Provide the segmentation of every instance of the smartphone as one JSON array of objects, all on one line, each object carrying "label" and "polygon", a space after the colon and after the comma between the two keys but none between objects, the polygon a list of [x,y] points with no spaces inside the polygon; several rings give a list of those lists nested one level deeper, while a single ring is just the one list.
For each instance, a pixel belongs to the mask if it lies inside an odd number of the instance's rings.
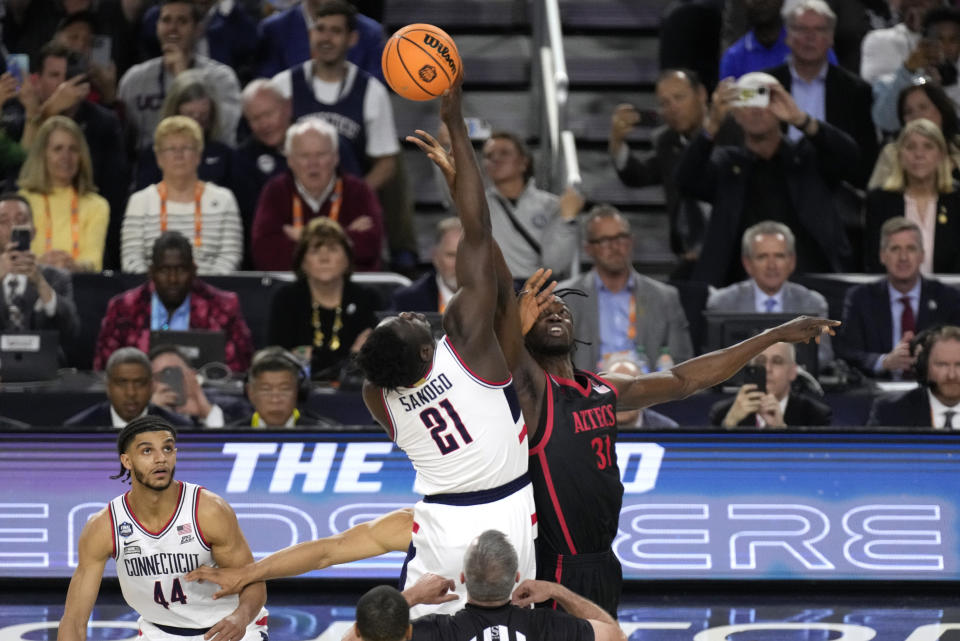
[{"label": "smartphone", "polygon": [[658,126],[662,123],[659,113],[655,110],[635,108],[639,115],[639,119],[635,126],[651,128]]},{"label": "smartphone", "polygon": [[760,392],[766,392],[766,369],[764,366],[754,365],[748,365],[743,368],[743,384],[755,384]]},{"label": "smartphone", "polygon": [[29,227],[17,227],[12,229],[11,238],[11,242],[16,245],[15,249],[18,251],[29,251],[31,243],[31,232]]},{"label": "smartphone", "polygon": [[164,368],[154,375],[155,382],[162,383],[170,387],[176,393],[175,407],[181,406],[186,402],[183,371],[179,367],[173,366]]},{"label": "smartphone", "polygon": [[111,61],[112,47],[112,41],[110,36],[102,35],[96,35],[93,39],[93,44],[90,56],[90,61],[92,65],[100,67],[108,67]]},{"label": "smartphone", "polygon": [[22,53],[9,54],[6,58],[6,63],[7,71],[17,79],[17,88],[21,87],[24,80],[29,73],[29,58],[28,54]]},{"label": "smartphone", "polygon": [[72,51],[68,56],[67,60],[66,73],[65,79],[68,80],[75,77],[87,74],[88,70],[88,64],[86,59],[80,55]]},{"label": "smartphone", "polygon": [[765,107],[769,106],[770,94],[769,86],[745,86],[737,85],[738,92],[738,96],[733,105],[737,107]]}]

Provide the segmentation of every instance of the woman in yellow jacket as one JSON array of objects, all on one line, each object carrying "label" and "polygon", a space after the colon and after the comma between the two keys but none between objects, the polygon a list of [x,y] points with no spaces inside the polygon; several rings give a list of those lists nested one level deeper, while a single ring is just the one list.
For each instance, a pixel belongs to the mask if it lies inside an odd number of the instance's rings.
[{"label": "woman in yellow jacket", "polygon": [[39,262],[71,271],[100,271],[110,213],[107,201],[97,193],[92,177],[92,167],[89,150],[82,131],[71,118],[55,116],[45,121],[38,131],[19,175],[18,185],[21,193],[31,204],[36,232],[30,249],[39,257]]}]

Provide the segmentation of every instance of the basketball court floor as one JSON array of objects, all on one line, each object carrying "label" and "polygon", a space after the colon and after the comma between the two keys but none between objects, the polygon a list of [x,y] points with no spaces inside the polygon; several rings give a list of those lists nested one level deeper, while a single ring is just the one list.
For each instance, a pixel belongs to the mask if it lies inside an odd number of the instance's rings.
[{"label": "basketball court floor", "polygon": [[[794,591],[784,586],[762,589],[733,585],[719,589],[705,587],[633,590],[624,594],[619,620],[631,641],[919,641],[960,641],[960,590],[931,591],[906,584],[880,591],[841,590],[807,585]],[[268,601],[270,641],[338,641],[352,621],[355,601],[365,588],[352,585],[346,590],[339,590],[332,584],[303,582],[287,588],[271,590]],[[56,623],[62,613],[65,585],[32,589],[27,578],[17,587],[16,580],[0,593],[0,641],[46,641],[56,639]],[[137,616],[124,604],[115,586],[105,585],[88,630],[88,641],[122,641],[135,639]]]}]

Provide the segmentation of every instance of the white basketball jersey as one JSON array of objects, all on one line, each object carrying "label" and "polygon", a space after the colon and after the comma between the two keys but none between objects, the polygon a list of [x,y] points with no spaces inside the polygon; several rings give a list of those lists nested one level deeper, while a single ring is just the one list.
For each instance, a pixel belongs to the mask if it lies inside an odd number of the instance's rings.
[{"label": "white basketball jersey", "polygon": [[189,582],[182,579],[185,574],[201,565],[217,566],[197,523],[197,503],[201,488],[195,484],[180,482],[180,494],[177,506],[169,522],[158,532],[149,532],[137,519],[127,501],[127,494],[114,498],[108,506],[114,530],[114,554],[120,586],[125,600],[147,622],[185,628],[204,628],[211,627],[235,610],[238,604],[238,595],[231,595],[214,601],[211,597],[219,588],[212,582]]},{"label": "white basketball jersey", "polygon": [[511,378],[498,383],[483,380],[470,372],[445,336],[437,343],[432,366],[424,382],[416,387],[382,392],[395,442],[408,456],[416,471],[415,491],[425,495],[468,492],[498,487],[526,473],[528,464],[528,447],[526,430]]}]

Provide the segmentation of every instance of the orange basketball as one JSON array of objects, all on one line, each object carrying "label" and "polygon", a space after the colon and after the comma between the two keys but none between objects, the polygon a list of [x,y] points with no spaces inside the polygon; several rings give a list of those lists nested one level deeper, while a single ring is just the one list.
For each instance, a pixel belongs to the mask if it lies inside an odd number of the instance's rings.
[{"label": "orange basketball", "polygon": [[461,59],[454,41],[446,32],[432,25],[419,23],[405,26],[393,34],[387,42],[382,57],[382,67],[386,81],[393,90],[404,98],[416,101],[430,100],[439,96],[452,85],[461,70]]}]

